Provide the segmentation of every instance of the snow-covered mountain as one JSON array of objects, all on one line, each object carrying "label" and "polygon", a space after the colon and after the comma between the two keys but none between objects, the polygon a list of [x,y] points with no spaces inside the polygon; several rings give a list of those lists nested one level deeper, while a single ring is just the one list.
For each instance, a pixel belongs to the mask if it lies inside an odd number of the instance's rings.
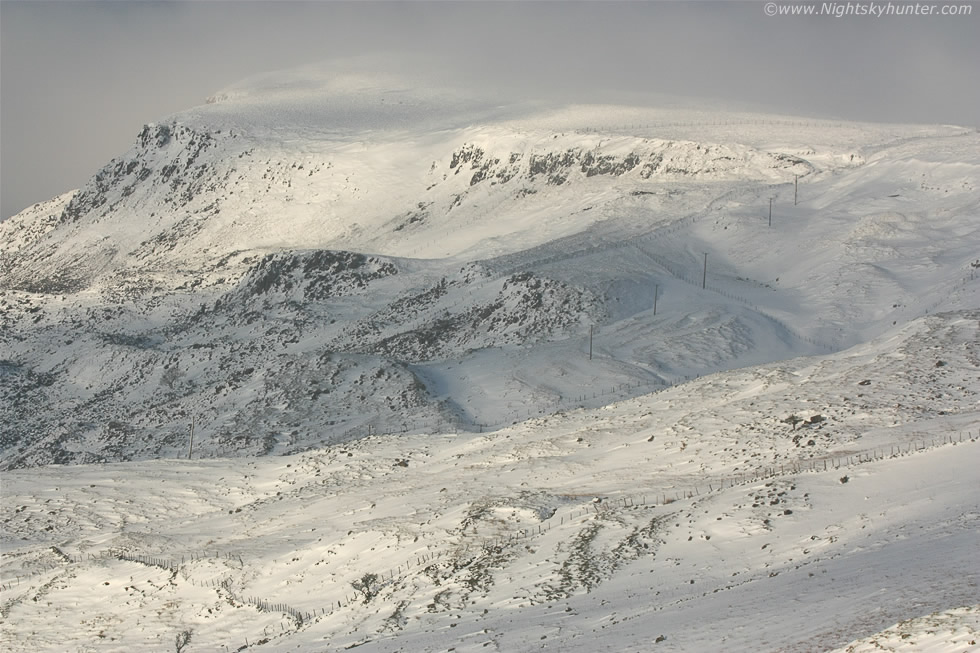
[{"label": "snow-covered mountain", "polygon": [[[357,645],[369,650],[815,650],[845,645],[895,624],[900,637],[950,623],[956,647],[976,628],[977,575],[967,570],[978,546],[977,443],[980,432],[980,132],[962,127],[860,124],[715,110],[505,102],[448,90],[420,91],[402,78],[306,70],[258,77],[216,94],[206,104],[144,127],[130,150],[105,166],[84,186],[0,223],[0,467],[4,468],[2,636],[16,650],[170,650],[216,650],[332,650]],[[868,573],[884,588],[870,610]],[[71,627],[52,629],[46,605]]]},{"label": "snow-covered mountain", "polygon": [[702,374],[799,355],[835,351],[926,313],[971,304],[967,285],[977,253],[977,132],[960,128],[857,125],[764,116],[598,106],[487,105],[444,91],[421,95],[386,79],[306,73],[260,78],[217,95],[210,103],[142,129],[132,149],[100,170],[84,188],[23,212],[3,225],[4,438],[3,466],[177,456],[186,449],[193,419],[199,455],[281,453],[384,431],[480,430],[583,403],[594,405]]}]

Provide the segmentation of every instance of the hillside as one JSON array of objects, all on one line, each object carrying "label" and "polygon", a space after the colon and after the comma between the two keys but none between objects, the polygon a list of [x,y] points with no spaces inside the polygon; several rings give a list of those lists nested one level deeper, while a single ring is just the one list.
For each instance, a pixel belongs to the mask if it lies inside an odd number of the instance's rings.
[{"label": "hillside", "polygon": [[257,77],[217,93],[204,104],[145,126],[128,149],[82,186],[0,223],[0,637],[6,650],[525,651],[873,650],[876,645],[972,651],[978,636],[980,402],[980,132],[963,127],[863,124],[699,108],[518,103],[414,85],[405,78],[308,69]]},{"label": "hillside", "polygon": [[535,419],[488,434],[370,436],[354,443],[285,457],[154,461],[10,471],[4,480],[4,634],[14,651],[169,649],[179,633],[192,633],[192,650],[367,650],[371,651],[598,650],[830,650],[903,621],[897,632],[936,644],[936,650],[967,651],[977,636],[977,467],[980,462],[979,311],[925,318],[844,353],[720,373],[652,395]]},{"label": "hillside", "polygon": [[3,467],[180,456],[194,421],[199,456],[286,453],[388,431],[484,430],[563,408],[634,396],[702,374],[848,347],[929,312],[976,306],[977,214],[978,133],[960,128],[860,125],[767,116],[611,107],[504,106],[476,111],[477,102],[441,92],[414,94],[388,80],[324,77],[309,83],[261,78],[219,94],[211,103],[143,128],[132,149],[102,168],[84,188],[23,212],[3,225],[2,322],[5,432],[0,443]]}]

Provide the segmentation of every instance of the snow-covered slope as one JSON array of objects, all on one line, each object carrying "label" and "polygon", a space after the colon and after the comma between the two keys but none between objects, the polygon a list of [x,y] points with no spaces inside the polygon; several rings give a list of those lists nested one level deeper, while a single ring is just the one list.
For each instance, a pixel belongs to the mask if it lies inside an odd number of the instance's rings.
[{"label": "snow-covered slope", "polygon": [[720,373],[657,393],[596,408],[567,411],[487,434],[373,436],[350,444],[286,457],[122,463],[9,471],[4,474],[2,615],[8,651],[167,650],[189,633],[189,650],[415,651],[828,650],[890,627],[946,652],[976,649],[977,571],[980,445],[980,311],[925,317],[848,352]]},{"label": "snow-covered slope", "polygon": [[308,69],[258,77],[216,94],[206,104],[144,127],[132,147],[80,188],[0,223],[0,255],[0,636],[5,650],[365,650],[388,651],[859,650],[902,643],[956,652],[977,648],[980,426],[980,133],[960,127],[858,124],[703,109],[509,102],[415,84],[403,77]]},{"label": "snow-covered slope", "polygon": [[0,307],[3,430],[2,466],[178,456],[187,449],[192,421],[199,456],[280,453],[387,431],[485,430],[571,406],[598,405],[720,370],[842,349],[929,312],[977,306],[979,134],[963,128],[865,125],[681,109],[497,103],[447,90],[420,92],[393,77],[303,71],[259,77],[215,95],[207,104],[143,128],[132,149],[100,170],[84,188],[23,212],[0,227],[3,249]]}]

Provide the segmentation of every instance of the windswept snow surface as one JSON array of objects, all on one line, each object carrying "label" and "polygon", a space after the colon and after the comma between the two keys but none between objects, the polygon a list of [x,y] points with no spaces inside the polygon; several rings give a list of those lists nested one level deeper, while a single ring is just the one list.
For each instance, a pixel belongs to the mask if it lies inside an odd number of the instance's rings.
[{"label": "windswept snow surface", "polygon": [[4,634],[10,650],[163,650],[185,631],[199,650],[339,650],[355,645],[366,651],[523,650],[600,651],[645,650],[828,650],[915,618],[941,614],[948,633],[933,638],[940,650],[969,651],[976,636],[980,495],[976,472],[980,465],[979,312],[924,318],[878,341],[835,355],[720,373],[652,395],[533,420],[489,434],[374,436],[343,446],[276,458],[153,461],[9,471],[4,474]]},{"label": "windswept snow surface", "polygon": [[494,102],[448,90],[415,91],[405,79],[316,69],[262,76],[215,95],[209,103],[143,128],[132,149],[107,165],[84,188],[28,210],[0,226],[4,246],[0,321],[3,419],[10,429],[0,440],[3,467],[173,457],[185,450],[192,419],[200,456],[288,453],[383,432],[484,431],[574,406],[595,406],[721,370],[843,349],[930,312],[977,307],[980,133],[959,127],[860,124],[702,110]]},{"label": "windswept snow surface", "polygon": [[244,650],[503,651],[799,650],[969,650],[976,649],[980,487],[980,132],[962,127],[863,124],[703,109],[516,103],[421,88],[405,78],[309,69],[254,78],[142,130],[133,147],[75,190],[0,223],[0,467],[3,471],[0,513],[0,633],[5,650]]}]

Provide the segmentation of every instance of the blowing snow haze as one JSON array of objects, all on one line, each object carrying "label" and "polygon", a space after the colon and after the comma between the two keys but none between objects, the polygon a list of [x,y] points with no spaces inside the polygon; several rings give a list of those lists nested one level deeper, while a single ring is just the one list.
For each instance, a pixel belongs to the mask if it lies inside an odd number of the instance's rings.
[{"label": "blowing snow haze", "polygon": [[0,3],[2,185],[0,215],[4,219],[34,203],[78,187],[106,161],[124,151],[143,124],[200,103],[216,91],[255,74],[321,61],[388,53],[378,71],[388,71],[407,55],[428,57],[419,67],[440,84],[493,96],[598,102],[651,93],[699,98],[709,105],[748,105],[791,114],[873,121],[978,125],[979,90],[977,16],[907,17],[768,17],[757,2],[492,3],[362,2],[291,3],[161,2],[13,2]]}]

